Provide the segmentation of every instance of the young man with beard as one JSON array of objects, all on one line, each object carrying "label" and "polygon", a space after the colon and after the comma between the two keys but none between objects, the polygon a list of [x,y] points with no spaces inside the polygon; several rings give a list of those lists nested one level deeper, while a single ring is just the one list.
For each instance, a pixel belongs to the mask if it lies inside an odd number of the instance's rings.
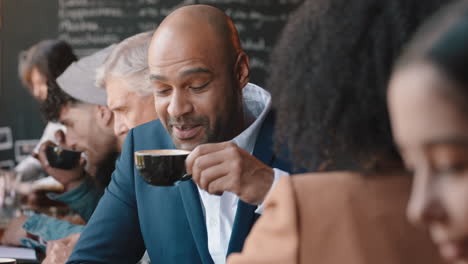
[{"label": "young man with beard", "polygon": [[[241,250],[245,238],[262,210],[261,205],[266,194],[278,178],[286,173],[278,169],[289,170],[289,164],[277,158],[273,153],[272,137],[274,122],[270,94],[256,85],[249,84],[249,59],[240,46],[239,37],[232,21],[218,9],[203,5],[181,7],[167,17],[158,28],[153,37],[149,51],[148,62],[157,113],[160,119],[135,128],[129,132],[111,182],[70,258],[68,263],[135,263],[147,248],[150,258],[160,263],[224,263],[228,254]],[[148,184],[141,178],[134,165],[134,151],[146,149],[168,149],[173,148],[193,150],[186,161],[187,172],[193,175],[193,180],[182,182],[173,187],[155,187]]]}]

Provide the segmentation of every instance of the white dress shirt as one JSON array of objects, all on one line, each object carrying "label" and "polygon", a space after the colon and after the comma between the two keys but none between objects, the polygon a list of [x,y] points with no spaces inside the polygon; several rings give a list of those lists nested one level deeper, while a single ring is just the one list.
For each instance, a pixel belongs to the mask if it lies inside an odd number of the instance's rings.
[{"label": "white dress shirt", "polygon": [[[231,235],[239,199],[236,195],[230,192],[225,192],[220,196],[212,195],[198,187],[204,213],[208,236],[208,246],[210,254],[215,264],[224,264],[226,261],[227,250]],[[243,102],[246,119],[249,125],[244,131],[232,140],[232,141],[248,153],[252,154],[254,149],[255,143],[262,124],[271,108],[271,94],[258,86],[249,83],[243,90]],[[289,174],[278,169],[274,169],[274,181],[272,187],[280,177],[288,175]],[[261,214],[263,206],[261,204],[255,212]]]}]

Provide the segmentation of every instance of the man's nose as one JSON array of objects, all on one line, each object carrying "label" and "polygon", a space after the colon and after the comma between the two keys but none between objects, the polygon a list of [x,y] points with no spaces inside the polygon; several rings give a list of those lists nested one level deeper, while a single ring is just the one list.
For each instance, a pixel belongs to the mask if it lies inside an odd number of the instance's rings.
[{"label": "man's nose", "polygon": [[116,119],[114,123],[114,131],[115,135],[119,137],[124,135],[129,132],[128,126],[126,126],[124,122],[121,122]]},{"label": "man's nose", "polygon": [[68,136],[67,134],[66,139],[67,147],[73,150],[77,150],[77,140],[72,136]]},{"label": "man's nose", "polygon": [[193,109],[193,107],[189,99],[185,93],[181,91],[177,91],[177,89],[175,89],[172,96],[167,110],[169,115],[174,118],[178,118],[186,114],[191,112]]}]

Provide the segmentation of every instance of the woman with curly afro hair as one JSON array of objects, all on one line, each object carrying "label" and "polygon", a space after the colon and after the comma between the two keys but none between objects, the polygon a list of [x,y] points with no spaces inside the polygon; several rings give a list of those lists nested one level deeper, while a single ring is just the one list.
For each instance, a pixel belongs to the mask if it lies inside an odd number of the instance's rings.
[{"label": "woman with curly afro hair", "polygon": [[229,259],[229,264],[258,263],[387,264],[442,263],[427,234],[406,222],[405,209],[410,192],[411,179],[405,169],[393,141],[386,104],[386,91],[391,72],[397,58],[405,45],[420,25],[443,5],[451,1],[437,0],[422,1],[418,0],[311,0],[306,2],[291,17],[272,56],[270,78],[267,86],[272,92],[277,114],[276,138],[279,146],[286,145],[297,167],[316,172],[280,179],[265,201],[264,211],[248,238],[241,254],[233,254]]}]

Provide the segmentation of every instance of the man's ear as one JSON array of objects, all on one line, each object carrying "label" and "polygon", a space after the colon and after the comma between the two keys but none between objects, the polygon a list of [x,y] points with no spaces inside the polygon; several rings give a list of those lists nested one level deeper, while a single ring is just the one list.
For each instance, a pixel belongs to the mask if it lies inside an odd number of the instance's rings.
[{"label": "man's ear", "polygon": [[248,55],[243,51],[240,51],[237,56],[237,57],[234,70],[236,79],[237,80],[239,84],[241,89],[247,85],[249,81],[250,75],[250,64]]},{"label": "man's ear", "polygon": [[107,126],[111,125],[113,118],[113,114],[109,109],[107,106],[96,105],[96,119],[97,121],[105,126]]}]

